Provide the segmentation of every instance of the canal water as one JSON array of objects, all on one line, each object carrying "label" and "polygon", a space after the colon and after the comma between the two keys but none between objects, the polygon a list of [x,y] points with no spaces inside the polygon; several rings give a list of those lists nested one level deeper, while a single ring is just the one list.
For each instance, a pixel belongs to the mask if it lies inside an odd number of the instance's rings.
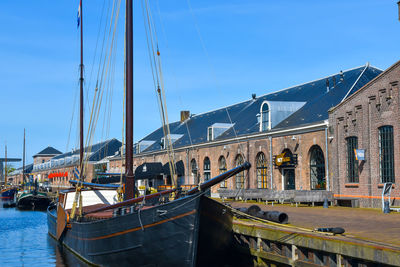
[{"label": "canal water", "polygon": [[87,266],[66,249],[59,246],[56,241],[47,235],[47,227],[46,212],[40,211],[21,211],[15,208],[3,208],[3,204],[0,200],[0,266]]}]

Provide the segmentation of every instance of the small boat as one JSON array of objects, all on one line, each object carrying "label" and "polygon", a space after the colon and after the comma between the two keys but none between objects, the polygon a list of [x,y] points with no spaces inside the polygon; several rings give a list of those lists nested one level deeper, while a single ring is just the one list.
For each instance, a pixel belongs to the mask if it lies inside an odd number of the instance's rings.
[{"label": "small boat", "polygon": [[1,194],[0,199],[4,201],[8,201],[13,200],[15,195],[18,191],[18,189],[14,188],[6,188],[1,191]]},{"label": "small boat", "polygon": [[1,193],[1,199],[3,203],[3,208],[7,208],[16,207],[16,198],[18,191],[18,189],[16,188],[10,188],[6,189],[3,189]]},{"label": "small boat", "polygon": [[39,192],[34,190],[33,191],[27,192],[23,192],[18,196],[16,205],[18,209],[25,209],[42,210],[46,210],[51,201],[47,194],[43,192]]},{"label": "small boat", "polygon": [[38,191],[38,186],[37,181],[35,181],[33,190],[25,190],[18,193],[17,198],[16,205],[18,209],[39,210],[46,210],[49,205],[51,201],[47,193]]}]

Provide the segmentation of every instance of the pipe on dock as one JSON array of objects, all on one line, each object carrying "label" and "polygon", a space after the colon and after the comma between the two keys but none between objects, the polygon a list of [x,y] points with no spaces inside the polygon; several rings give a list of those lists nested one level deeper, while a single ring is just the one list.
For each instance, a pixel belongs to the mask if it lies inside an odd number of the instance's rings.
[{"label": "pipe on dock", "polygon": [[285,213],[277,211],[262,211],[260,207],[257,205],[253,205],[248,208],[237,208],[237,210],[255,217],[270,221],[279,223],[284,224],[288,223],[288,215]]}]

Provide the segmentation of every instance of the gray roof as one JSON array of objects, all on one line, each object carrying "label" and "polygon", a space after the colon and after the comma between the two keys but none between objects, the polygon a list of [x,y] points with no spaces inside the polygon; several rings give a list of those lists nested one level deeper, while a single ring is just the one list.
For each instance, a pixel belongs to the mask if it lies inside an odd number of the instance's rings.
[{"label": "gray roof", "polygon": [[[174,122],[169,124],[171,135],[180,135],[182,136],[173,143],[174,148],[189,146],[193,144],[197,144],[207,142],[207,128],[216,123],[234,124],[235,125],[218,136],[215,140],[220,140],[232,138],[236,136],[245,136],[260,132],[260,124],[257,119],[261,106],[264,101],[280,103],[281,107],[294,104],[298,108],[287,114],[285,118],[280,118],[279,122],[272,125],[272,130],[283,128],[289,128],[322,121],[328,119],[328,110],[342,101],[343,99],[348,97],[383,71],[368,65],[352,69],[323,78],[268,94],[236,104],[200,114],[192,116],[184,122]],[[140,141],[156,141],[146,149],[141,152],[153,152],[161,149],[161,139],[164,135],[161,127],[156,130],[145,137]],[[329,91],[326,87],[329,80]]]},{"label": "gray roof", "polygon": [[53,156],[57,155],[62,154],[62,152],[50,146],[48,146],[48,147],[44,149],[38,153],[33,156],[33,157],[44,156]]},{"label": "gray roof", "polygon": [[[104,158],[115,154],[120,148],[122,144],[119,140],[118,140],[114,138],[109,140],[98,143],[88,147],[85,147],[84,150],[86,152],[91,152],[91,154],[88,160],[91,161],[98,161]],[[80,155],[80,149],[78,149],[65,153],[64,153],[53,158],[51,158],[55,160],[65,158],[74,155]]]}]

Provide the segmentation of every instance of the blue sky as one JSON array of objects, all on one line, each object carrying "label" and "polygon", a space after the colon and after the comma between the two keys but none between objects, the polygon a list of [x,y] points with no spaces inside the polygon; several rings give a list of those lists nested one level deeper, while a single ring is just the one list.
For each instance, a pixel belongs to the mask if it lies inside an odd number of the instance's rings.
[{"label": "blue sky", "polygon": [[[178,121],[180,110],[188,110],[196,114],[246,100],[254,93],[260,95],[319,78],[370,62],[374,66],[385,69],[400,59],[400,23],[398,19],[397,0],[269,1],[265,0],[232,1],[192,0],[149,0],[158,32],[159,42],[163,65],[167,103],[170,121]],[[0,157],[4,157],[4,145],[7,141],[8,157],[22,157],[23,128],[27,131],[27,161],[32,163],[32,156],[49,145],[64,152],[78,146],[76,117],[71,121],[78,86],[79,54],[79,36],[76,24],[78,0],[59,1],[43,0],[1,0],[0,5],[0,99]],[[160,126],[160,118],[150,72],[140,1],[135,1],[135,116],[134,137],[136,141]],[[118,32],[111,117],[108,129],[104,131],[101,118],[95,137],[96,142],[113,137],[121,139],[122,124],[124,4],[122,4]],[[90,98],[93,91],[97,72],[95,51],[103,2],[107,6],[112,0],[84,0],[84,9],[86,89]]]}]

